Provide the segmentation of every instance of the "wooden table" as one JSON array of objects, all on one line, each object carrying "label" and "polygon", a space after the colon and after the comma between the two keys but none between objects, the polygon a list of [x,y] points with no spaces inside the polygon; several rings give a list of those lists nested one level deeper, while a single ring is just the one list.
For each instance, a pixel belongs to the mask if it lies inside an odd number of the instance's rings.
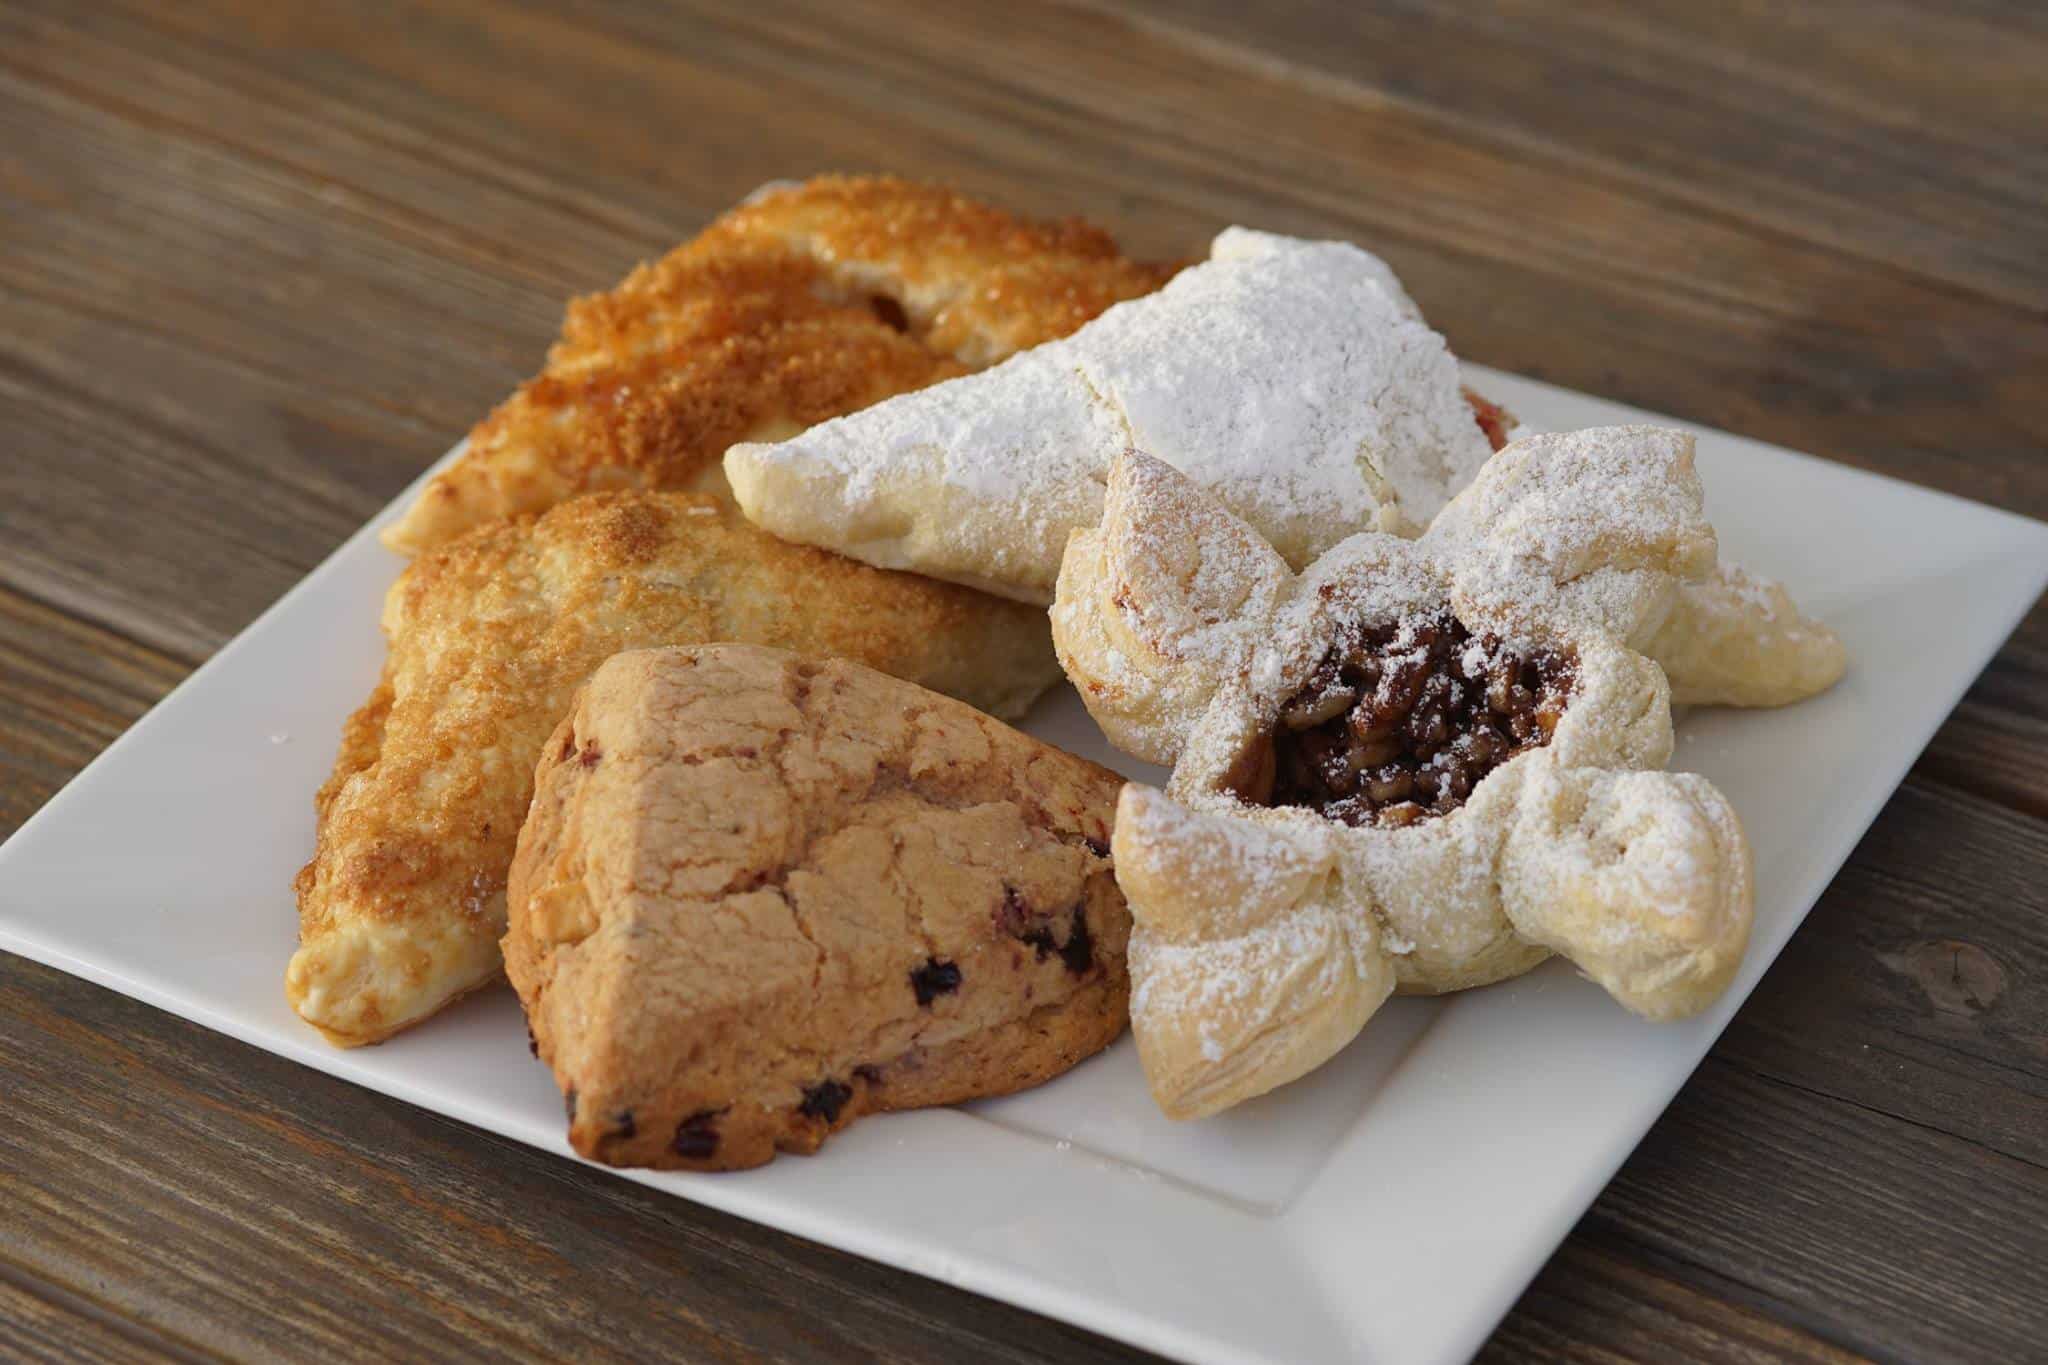
[{"label": "wooden table", "polygon": [[[864,167],[935,177],[1028,211],[1086,213],[1143,253],[1188,253],[1230,221],[1355,238],[1386,254],[1462,356],[2048,516],[2048,83],[2043,12],[2021,3],[1668,4],[1333,5],[925,6],[876,0],[827,7],[587,4],[332,5],[311,0],[4,0],[0,42],[0,831],[11,830],[148,706],[280,594],[537,364],[568,294],[605,286],[768,177]],[[1128,1359],[1135,1353],[1080,1331],[647,1192],[319,1075],[38,965],[0,958],[0,1355],[110,1358],[577,1357]],[[1711,1057],[1500,1328],[1491,1357],[2038,1359],[2048,1319],[2048,614],[2038,608],[1957,711]]]}]

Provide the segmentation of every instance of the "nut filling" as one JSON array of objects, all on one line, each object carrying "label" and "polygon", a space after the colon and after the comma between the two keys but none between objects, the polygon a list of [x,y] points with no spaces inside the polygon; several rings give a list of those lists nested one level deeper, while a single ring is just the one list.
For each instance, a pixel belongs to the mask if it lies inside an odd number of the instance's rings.
[{"label": "nut filling", "polygon": [[[1273,737],[1272,761],[1255,780],[1238,786],[1237,795],[1262,805],[1307,807],[1352,826],[1400,827],[1459,808],[1482,778],[1518,753],[1549,743],[1576,684],[1576,659],[1570,652],[1541,647],[1516,648],[1491,635],[1474,635],[1447,610],[1348,630],[1320,661],[1308,682],[1283,705]],[[1256,789],[1270,780],[1270,794],[1261,799]]]}]

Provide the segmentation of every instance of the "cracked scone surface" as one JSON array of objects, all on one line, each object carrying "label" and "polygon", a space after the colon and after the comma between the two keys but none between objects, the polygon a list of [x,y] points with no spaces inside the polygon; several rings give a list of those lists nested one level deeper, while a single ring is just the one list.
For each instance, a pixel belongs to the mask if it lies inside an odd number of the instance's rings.
[{"label": "cracked scone surface", "polygon": [[941,696],[859,666],[747,646],[717,645],[621,653],[596,672],[546,746],[512,872],[505,960],[536,1040],[567,1098],[571,1143],[585,1156],[618,1165],[727,1169],[758,1165],[781,1151],[809,1152],[859,1115],[999,1095],[1045,1081],[1109,1044],[1125,1025],[1129,918],[1107,854],[1120,778]]},{"label": "cracked scone surface", "polygon": [[492,526],[420,558],[391,589],[383,619],[390,650],[380,686],[347,725],[334,772],[319,793],[316,853],[296,880],[302,932],[285,981],[291,1004],[331,1041],[344,1046],[379,1041],[499,975],[505,880],[542,746],[580,684],[610,655],[625,648],[737,639],[856,659],[1004,714],[1018,714],[1057,674],[1040,613],[954,587],[884,572],[758,532],[725,503],[703,495],[616,493],[579,498],[536,520]]},{"label": "cracked scone surface", "polygon": [[1109,235],[1083,222],[1028,220],[936,187],[890,178],[829,175],[757,194],[658,261],[639,266],[613,290],[574,300],[544,368],[472,431],[464,457],[434,479],[383,539],[391,549],[414,554],[498,517],[538,512],[579,493],[608,488],[723,490],[719,458],[735,441],[783,439],[819,421],[970,371],[1071,331],[1115,302],[1157,289],[1174,268],[1123,259]]}]

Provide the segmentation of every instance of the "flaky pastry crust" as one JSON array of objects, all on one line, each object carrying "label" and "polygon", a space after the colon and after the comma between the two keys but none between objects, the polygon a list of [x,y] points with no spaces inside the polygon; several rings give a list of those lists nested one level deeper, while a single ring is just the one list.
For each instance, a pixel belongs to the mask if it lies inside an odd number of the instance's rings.
[{"label": "flaky pastry crust", "polygon": [[623,648],[722,640],[749,641],[856,660],[1007,716],[1018,714],[1057,674],[1037,612],[955,587],[893,574],[765,535],[710,495],[616,492],[575,499],[542,517],[488,527],[419,558],[390,590],[382,620],[390,649],[381,685],[346,727],[335,771],[319,793],[316,853],[296,879],[302,934],[285,981],[292,1006],[335,1044],[354,1045],[383,1039],[499,975],[506,876],[542,746],[580,684],[604,659]]},{"label": "flaky pastry crust", "polygon": [[[1071,678],[1119,746],[1176,762],[1167,792],[1127,785],[1121,797],[1113,853],[1132,911],[1133,1028],[1156,1100],[1175,1118],[1210,1114],[1306,1073],[1346,1044],[1392,991],[1432,993],[1496,982],[1562,953],[1634,1012],[1659,1020],[1696,1012],[1722,991],[1740,963],[1752,916],[1749,849],[1733,809],[1704,778],[1658,771],[1672,751],[1669,691],[1660,667],[1631,647],[1668,621],[1684,585],[1712,581],[1717,558],[1687,435],[1637,426],[1533,438],[1507,446],[1419,541],[1362,533],[1295,575],[1258,534],[1167,466],[1131,451],[1112,470],[1102,528],[1073,537],[1054,610],[1054,635]],[[1431,758],[1427,780],[1446,784],[1438,806],[1351,807],[1344,822],[1307,803],[1271,805],[1284,708],[1315,702],[1318,685],[1351,706],[1328,662],[1373,627],[1388,650],[1422,649],[1446,628],[1471,633],[1429,685],[1451,715],[1471,688],[1516,687],[1544,658],[1556,693],[1541,732],[1523,698],[1511,753],[1491,734],[1485,762]],[[1370,775],[1401,795],[1421,773],[1393,768]],[[1437,730],[1431,753],[1472,755],[1465,738]],[[1388,657],[1388,678],[1425,655]],[[1314,707],[1313,724],[1343,711]]]},{"label": "flaky pastry crust", "polygon": [[735,441],[784,439],[817,422],[983,366],[1073,330],[1113,303],[1158,288],[1173,268],[1125,261],[1108,235],[1078,220],[1039,222],[1016,217],[940,188],[890,178],[831,176],[766,191],[736,208],[658,262],[641,265],[610,292],[575,299],[543,370],[472,431],[463,457],[435,478],[383,539],[391,549],[412,555],[500,517],[538,512],[585,491],[624,488],[724,491],[719,457]]}]

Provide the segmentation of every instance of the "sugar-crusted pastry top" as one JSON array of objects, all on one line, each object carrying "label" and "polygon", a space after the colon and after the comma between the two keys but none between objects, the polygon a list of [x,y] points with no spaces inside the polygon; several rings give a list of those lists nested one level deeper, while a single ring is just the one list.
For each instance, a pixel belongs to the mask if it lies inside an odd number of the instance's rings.
[{"label": "sugar-crusted pastry top", "polygon": [[1110,304],[1158,288],[1174,267],[1128,262],[1105,232],[1081,222],[1027,220],[940,188],[884,177],[821,176],[804,183],[768,186],[660,260],[639,266],[612,290],[574,300],[544,368],[472,431],[464,457],[434,479],[383,539],[393,549],[413,554],[498,517],[543,510],[568,497],[601,488],[723,490],[719,459],[735,441],[778,439],[883,398],[970,371],[1073,330]]},{"label": "sugar-crusted pastry top", "polygon": [[725,470],[745,513],[769,530],[889,567],[908,568],[1029,600],[1049,601],[1067,534],[1099,520],[1103,480],[1117,451],[1135,445],[1184,473],[1253,526],[1297,568],[1357,529],[1418,533],[1485,460],[1492,447],[1459,387],[1456,363],[1381,260],[1347,243],[1306,241],[1233,228],[1216,238],[1208,262],[1184,271],[1156,294],[1115,306],[1066,339],[1024,352],[989,370],[882,403],[775,445],[741,444],[728,451]]}]

